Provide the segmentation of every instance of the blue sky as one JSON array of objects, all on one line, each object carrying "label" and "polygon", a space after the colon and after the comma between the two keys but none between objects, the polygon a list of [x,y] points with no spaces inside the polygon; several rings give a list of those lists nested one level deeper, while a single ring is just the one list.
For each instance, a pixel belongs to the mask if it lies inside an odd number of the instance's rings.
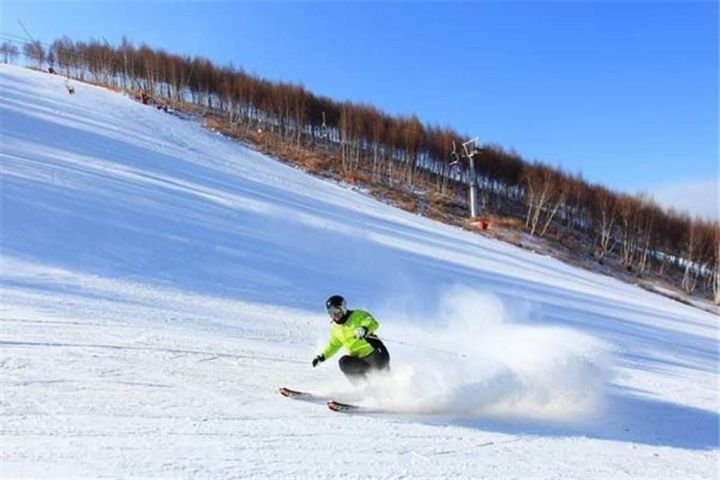
[{"label": "blue sky", "polygon": [[370,103],[392,114],[417,114],[424,122],[450,126],[462,133],[515,150],[528,160],[540,160],[583,175],[589,181],[630,193],[649,192],[663,203],[717,218],[718,146],[718,2],[564,1],[386,2],[40,2],[3,2],[0,11],[0,34],[24,35],[19,19],[35,38],[48,43],[64,34],[75,40],[104,39],[116,44],[124,34],[137,45],[142,42],[176,53],[205,56],[220,64],[232,63],[265,78],[301,83],[318,94]]}]

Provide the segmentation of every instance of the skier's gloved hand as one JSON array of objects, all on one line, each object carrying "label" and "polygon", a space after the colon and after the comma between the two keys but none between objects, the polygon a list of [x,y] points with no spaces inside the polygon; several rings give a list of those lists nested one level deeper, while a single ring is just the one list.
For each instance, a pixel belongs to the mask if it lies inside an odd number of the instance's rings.
[{"label": "skier's gloved hand", "polygon": [[317,355],[312,361],[312,366],[315,367],[320,363],[324,361],[325,359],[324,355],[320,354],[321,355]]},{"label": "skier's gloved hand", "polygon": [[366,337],[367,333],[368,333],[366,328],[364,327],[358,327],[355,333],[355,338],[357,339],[361,339]]}]

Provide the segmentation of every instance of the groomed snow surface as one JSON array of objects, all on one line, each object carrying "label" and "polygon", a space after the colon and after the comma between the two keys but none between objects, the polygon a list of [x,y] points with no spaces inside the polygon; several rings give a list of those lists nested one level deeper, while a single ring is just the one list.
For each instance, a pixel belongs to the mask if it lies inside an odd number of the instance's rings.
[{"label": "groomed snow surface", "polygon": [[[389,207],[349,188],[316,179],[179,118],[101,88],[75,83],[76,95],[69,95],[62,77],[4,65],[0,67],[1,176],[1,414],[0,477],[11,477],[341,478],[633,478],[718,478],[718,316],[599,275]],[[352,387],[337,369],[336,356],[313,370],[310,362],[327,340],[329,321],[322,306],[326,296],[345,294],[351,308],[369,309],[381,323],[380,333],[392,353],[392,372],[363,387]],[[283,385],[365,405],[365,413],[331,413],[324,405],[287,399],[276,393]]]}]

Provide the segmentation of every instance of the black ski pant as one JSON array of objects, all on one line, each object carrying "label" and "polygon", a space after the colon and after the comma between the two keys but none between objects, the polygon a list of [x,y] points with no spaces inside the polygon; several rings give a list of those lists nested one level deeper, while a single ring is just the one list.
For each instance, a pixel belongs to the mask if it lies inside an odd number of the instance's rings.
[{"label": "black ski pant", "polygon": [[371,371],[378,371],[389,370],[389,366],[390,356],[384,344],[376,337],[368,337],[366,340],[374,347],[374,351],[368,356],[361,358],[346,355],[340,358],[339,363],[340,369],[353,384],[361,383],[367,380],[367,374]]}]

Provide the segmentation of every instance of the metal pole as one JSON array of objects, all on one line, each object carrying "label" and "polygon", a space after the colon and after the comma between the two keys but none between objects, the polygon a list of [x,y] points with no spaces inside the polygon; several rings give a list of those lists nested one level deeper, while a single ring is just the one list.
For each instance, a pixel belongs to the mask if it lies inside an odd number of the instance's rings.
[{"label": "metal pole", "polygon": [[35,40],[22,22],[18,18],[18,22],[21,26],[25,32],[31,40],[31,41],[35,42]]},{"label": "metal pole", "polygon": [[469,201],[470,203],[470,215],[471,219],[475,219],[477,215],[476,198],[476,178],[474,164],[474,160],[472,154],[469,155],[470,171]]},{"label": "metal pole", "polygon": [[[477,187],[476,174],[474,166],[474,155],[476,152],[478,139],[477,137],[463,143],[463,147],[465,155],[468,159],[469,163],[469,193],[470,215],[471,219],[475,219],[477,215],[477,199],[476,201],[477,193],[476,191]],[[469,145],[476,145],[472,150],[468,148]]]}]

